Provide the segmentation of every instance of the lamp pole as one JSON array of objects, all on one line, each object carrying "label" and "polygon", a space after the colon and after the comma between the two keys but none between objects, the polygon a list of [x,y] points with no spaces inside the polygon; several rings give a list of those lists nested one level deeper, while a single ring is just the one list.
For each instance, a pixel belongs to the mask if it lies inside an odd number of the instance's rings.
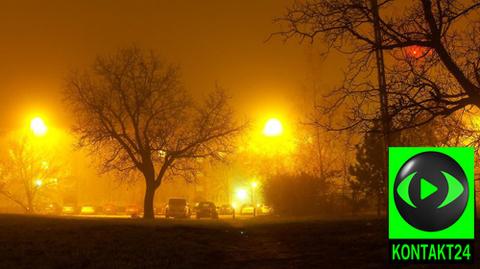
[{"label": "lamp pole", "polygon": [[257,208],[255,198],[255,193],[257,185],[258,185],[257,182],[253,181],[255,182],[251,182],[251,202],[254,208],[254,210],[253,215],[256,216],[256,212]]},{"label": "lamp pole", "polygon": [[[384,149],[382,152],[384,162],[383,165],[383,182],[386,187],[388,180],[388,148],[390,144],[390,122],[388,108],[388,100],[387,85],[386,81],[384,60],[382,44],[382,37],[381,33],[380,24],[379,8],[377,0],[370,0],[373,16],[373,25],[375,37],[375,52],[377,68],[378,84],[380,100],[381,117],[382,129],[382,137]],[[377,215],[380,215],[380,208],[379,206],[380,200],[377,200]]]}]

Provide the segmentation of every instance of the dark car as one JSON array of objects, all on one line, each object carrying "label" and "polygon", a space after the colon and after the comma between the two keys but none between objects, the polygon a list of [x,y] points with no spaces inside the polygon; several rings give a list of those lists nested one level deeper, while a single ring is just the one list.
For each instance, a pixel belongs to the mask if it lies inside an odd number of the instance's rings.
[{"label": "dark car", "polygon": [[200,202],[197,207],[196,212],[196,217],[197,219],[202,218],[207,218],[218,219],[218,215],[216,207],[214,203],[210,202]]},{"label": "dark car", "polygon": [[132,218],[136,218],[140,217],[140,215],[141,209],[136,205],[130,205],[125,208],[125,210],[126,214],[131,216]]},{"label": "dark car", "polygon": [[178,198],[171,198],[173,199],[169,199],[169,201],[165,209],[165,217],[168,218],[172,217],[173,218],[189,218],[191,213],[190,209],[187,203],[186,199]]},{"label": "dark car", "polygon": [[162,206],[156,206],[154,209],[155,216],[156,215],[164,215],[165,213],[165,208],[166,206],[164,205],[160,205]]},{"label": "dark car", "polygon": [[126,207],[124,206],[117,206],[116,209],[116,213],[120,215],[124,215],[127,214],[126,211]]},{"label": "dark car", "polygon": [[221,205],[218,210],[218,214],[221,215],[232,215],[234,213],[234,209],[231,205],[225,204],[223,205]]}]

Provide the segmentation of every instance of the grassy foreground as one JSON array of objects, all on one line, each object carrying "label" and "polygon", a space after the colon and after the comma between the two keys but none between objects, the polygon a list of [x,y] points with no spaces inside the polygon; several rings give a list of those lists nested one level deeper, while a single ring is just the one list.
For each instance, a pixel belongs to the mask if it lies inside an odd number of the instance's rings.
[{"label": "grassy foreground", "polygon": [[[209,220],[163,220],[148,221],[128,219],[86,219],[0,215],[0,268],[246,268],[388,268],[387,253],[386,228],[384,222],[377,220],[344,220],[330,221],[310,219],[295,220],[291,219],[266,218],[262,219],[213,221]],[[435,266],[417,266],[410,268],[454,268]],[[478,243],[474,252],[479,253]],[[455,268],[475,268],[469,266]]]}]

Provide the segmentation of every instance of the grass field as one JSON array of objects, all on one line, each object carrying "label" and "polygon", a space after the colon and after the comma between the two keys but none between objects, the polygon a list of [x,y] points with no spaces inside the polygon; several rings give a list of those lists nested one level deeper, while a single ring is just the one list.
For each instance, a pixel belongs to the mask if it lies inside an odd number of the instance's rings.
[{"label": "grass field", "polygon": [[[0,268],[388,268],[387,253],[386,226],[384,222],[379,220],[345,220],[329,221],[314,219],[304,219],[262,218],[246,220],[163,220],[148,221],[129,219],[86,219],[0,215]],[[459,267],[420,266],[416,265],[409,268],[474,268],[473,266]],[[479,253],[477,244],[475,252]]]}]

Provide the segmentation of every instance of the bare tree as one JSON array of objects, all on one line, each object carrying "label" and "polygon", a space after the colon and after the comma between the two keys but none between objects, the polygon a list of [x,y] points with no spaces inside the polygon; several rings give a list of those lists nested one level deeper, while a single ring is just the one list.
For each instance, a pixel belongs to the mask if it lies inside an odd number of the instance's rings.
[{"label": "bare tree", "polygon": [[0,155],[0,195],[4,196],[18,205],[27,213],[34,213],[38,195],[41,193],[45,194],[49,187],[58,184],[58,180],[63,177],[61,171],[58,161],[55,155],[48,151],[44,145],[39,144],[35,137],[25,134],[14,134],[7,142]]},{"label": "bare tree", "polygon": [[478,12],[480,3],[473,0],[417,0],[413,1],[385,0],[378,2],[380,14],[378,26],[381,30],[382,42],[375,42],[373,27],[374,13],[369,0],[303,0],[297,2],[288,9],[285,15],[277,20],[286,28],[278,33],[286,39],[295,38],[313,41],[321,37],[327,47],[337,49],[350,59],[343,85],[329,93],[329,104],[320,108],[321,114],[341,112],[346,120],[340,125],[337,117],[326,123],[316,118],[316,123],[331,129],[340,130],[355,128],[370,130],[379,119],[378,95],[380,91],[375,86],[372,74],[375,70],[374,53],[379,44],[382,50],[387,53],[385,57],[388,97],[388,112],[392,127],[396,131],[422,125],[439,116],[448,116],[457,111],[480,105],[480,19]]},{"label": "bare tree", "polygon": [[181,176],[190,181],[195,175],[199,166],[198,159],[209,158],[220,159],[233,149],[233,137],[244,127],[235,122],[232,111],[228,104],[228,96],[219,88],[210,93],[203,104],[198,104],[188,97],[180,82],[177,68],[163,64],[153,52],[146,52],[134,47],[121,50],[114,55],[98,57],[92,69],[81,74],[77,73],[68,78],[65,97],[77,119],[74,129],[80,138],[80,145],[89,147],[93,153],[103,156],[103,170],[131,171],[140,172],[145,181],[146,189],[144,200],[144,218],[154,218],[153,205],[155,192],[165,178]]}]

